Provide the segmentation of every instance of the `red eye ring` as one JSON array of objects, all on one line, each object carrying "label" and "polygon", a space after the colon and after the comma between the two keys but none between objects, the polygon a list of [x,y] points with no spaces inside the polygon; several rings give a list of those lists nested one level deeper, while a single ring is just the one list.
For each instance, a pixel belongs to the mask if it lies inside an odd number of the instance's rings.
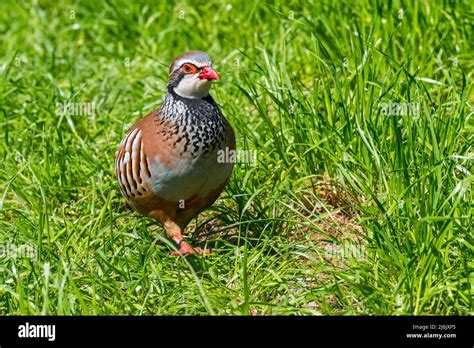
[{"label": "red eye ring", "polygon": [[197,68],[192,64],[188,63],[186,63],[181,66],[181,70],[186,74],[193,74],[197,72]]}]

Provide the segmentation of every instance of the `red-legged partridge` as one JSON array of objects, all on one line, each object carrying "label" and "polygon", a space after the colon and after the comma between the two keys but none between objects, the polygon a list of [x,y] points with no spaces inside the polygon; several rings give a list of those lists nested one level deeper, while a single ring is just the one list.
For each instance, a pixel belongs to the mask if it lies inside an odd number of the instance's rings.
[{"label": "red-legged partridge", "polygon": [[143,214],[160,222],[166,231],[167,235],[178,244],[179,250],[172,254],[206,253],[210,250],[194,249],[182,239],[187,224],[202,211],[213,204],[223,190],[231,175],[233,164],[219,159],[220,151],[235,151],[235,136],[232,128],[209,93],[212,81],[221,79],[213,68],[209,57],[205,52],[191,51],[176,58],[171,65],[165,100],[161,107],[135,123],[129,130],[121,142],[116,155],[115,167],[120,189],[127,203]]}]

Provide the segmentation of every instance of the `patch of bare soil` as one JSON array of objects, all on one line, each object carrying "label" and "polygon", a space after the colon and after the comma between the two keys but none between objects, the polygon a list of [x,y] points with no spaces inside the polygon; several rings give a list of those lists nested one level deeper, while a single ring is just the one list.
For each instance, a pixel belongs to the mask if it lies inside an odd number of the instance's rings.
[{"label": "patch of bare soil", "polygon": [[[357,200],[343,189],[339,183],[326,175],[321,180],[308,182],[307,189],[301,192],[298,196],[301,203],[300,212],[304,217],[299,218],[302,222],[303,227],[296,232],[292,237],[293,240],[306,236],[323,250],[327,250],[330,255],[340,250],[341,244],[348,243],[361,244],[364,239],[364,228],[357,223],[357,211],[353,208],[357,205],[366,203],[364,196]],[[311,220],[311,226],[307,225],[307,220]]]}]

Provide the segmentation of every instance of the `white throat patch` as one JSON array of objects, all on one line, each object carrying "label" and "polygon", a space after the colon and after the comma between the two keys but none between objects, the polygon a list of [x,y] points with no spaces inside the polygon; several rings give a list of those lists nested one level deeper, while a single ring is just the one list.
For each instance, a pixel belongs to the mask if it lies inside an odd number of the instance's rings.
[{"label": "white throat patch", "polygon": [[175,92],[182,97],[189,98],[201,98],[207,96],[209,92],[212,82],[205,79],[200,79],[195,75],[185,75],[174,89]]}]

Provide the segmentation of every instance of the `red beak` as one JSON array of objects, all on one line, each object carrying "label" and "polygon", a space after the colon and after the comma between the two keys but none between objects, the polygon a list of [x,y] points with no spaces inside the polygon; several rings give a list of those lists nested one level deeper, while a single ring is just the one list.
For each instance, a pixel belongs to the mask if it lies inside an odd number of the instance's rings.
[{"label": "red beak", "polygon": [[208,66],[204,67],[200,70],[200,74],[197,76],[201,79],[214,80],[219,80],[221,79],[219,75],[212,67],[206,67]]}]

